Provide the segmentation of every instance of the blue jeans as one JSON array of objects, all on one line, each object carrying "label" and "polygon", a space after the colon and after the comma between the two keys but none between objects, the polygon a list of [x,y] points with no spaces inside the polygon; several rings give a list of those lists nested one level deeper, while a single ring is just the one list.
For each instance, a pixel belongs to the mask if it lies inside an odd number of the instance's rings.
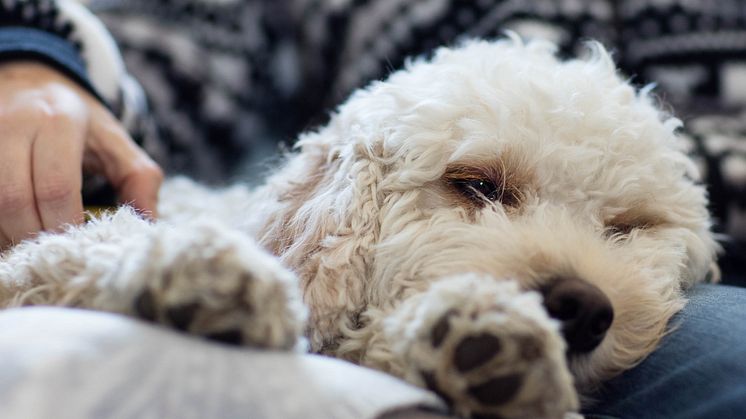
[{"label": "blue jeans", "polygon": [[689,294],[690,302],[672,321],[679,327],[664,339],[659,349],[638,366],[609,382],[602,391],[594,396],[599,402],[584,412],[588,418],[680,419],[709,418],[725,419],[746,418],[746,288],[707,284],[696,286]]}]

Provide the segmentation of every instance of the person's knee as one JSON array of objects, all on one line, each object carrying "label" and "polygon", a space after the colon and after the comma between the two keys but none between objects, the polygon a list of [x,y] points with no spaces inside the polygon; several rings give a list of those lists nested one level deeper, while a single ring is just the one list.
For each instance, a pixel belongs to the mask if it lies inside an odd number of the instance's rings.
[{"label": "person's knee", "polygon": [[738,412],[746,412],[746,327],[746,289],[728,286],[703,284],[696,286],[688,292],[689,303],[671,322],[671,331],[662,341],[660,347],[637,367],[612,380],[596,396],[598,402],[587,409],[589,417],[599,418],[618,417],[675,417],[679,418],[736,417]]}]

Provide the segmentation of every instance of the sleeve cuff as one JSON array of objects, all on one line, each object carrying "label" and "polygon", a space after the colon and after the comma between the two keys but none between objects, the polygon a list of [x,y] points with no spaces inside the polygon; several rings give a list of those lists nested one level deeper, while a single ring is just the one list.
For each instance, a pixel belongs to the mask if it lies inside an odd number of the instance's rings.
[{"label": "sleeve cuff", "polygon": [[75,46],[64,39],[43,30],[25,27],[1,27],[0,32],[0,60],[4,61],[8,60],[29,59],[41,61],[50,65],[69,76],[83,86],[105,104],[110,107],[93,86],[91,82],[83,60]]}]

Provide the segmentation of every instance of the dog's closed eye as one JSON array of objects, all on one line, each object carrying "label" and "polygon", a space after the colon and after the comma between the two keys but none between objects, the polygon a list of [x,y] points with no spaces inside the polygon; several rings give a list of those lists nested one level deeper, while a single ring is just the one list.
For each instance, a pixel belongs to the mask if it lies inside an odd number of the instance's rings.
[{"label": "dog's closed eye", "polygon": [[629,235],[636,231],[647,230],[657,226],[661,225],[664,221],[658,217],[649,216],[635,211],[629,211],[618,215],[605,223],[605,228],[607,236],[616,236],[620,237]]},{"label": "dog's closed eye", "polygon": [[621,224],[614,224],[606,225],[605,229],[608,236],[628,236],[633,230],[645,228],[645,226],[643,225]]}]

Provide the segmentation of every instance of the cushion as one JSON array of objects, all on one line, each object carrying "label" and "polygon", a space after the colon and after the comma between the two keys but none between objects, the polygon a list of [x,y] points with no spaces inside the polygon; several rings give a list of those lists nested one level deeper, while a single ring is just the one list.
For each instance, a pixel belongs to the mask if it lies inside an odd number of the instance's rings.
[{"label": "cushion", "polygon": [[374,418],[386,412],[416,406],[445,412],[445,406],[432,394],[388,375],[331,358],[307,354],[231,347],[205,341],[119,315],[75,309],[44,307],[29,307],[0,311],[0,404],[5,418],[185,418]]}]

